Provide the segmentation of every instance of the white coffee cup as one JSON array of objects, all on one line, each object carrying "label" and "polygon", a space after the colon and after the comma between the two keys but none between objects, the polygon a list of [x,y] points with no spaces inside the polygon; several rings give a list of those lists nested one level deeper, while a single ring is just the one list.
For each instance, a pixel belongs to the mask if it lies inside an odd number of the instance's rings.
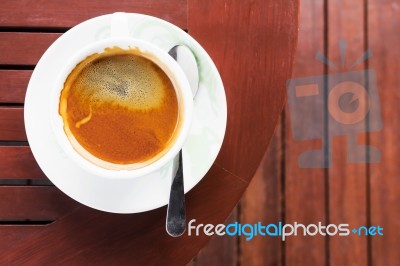
[{"label": "white coffee cup", "polygon": [[[148,42],[129,37],[120,37],[116,36],[93,43],[83,48],[73,56],[60,72],[53,87],[53,91],[50,106],[50,116],[51,122],[57,141],[69,158],[82,168],[88,172],[103,178],[133,178],[146,175],[159,169],[174,159],[182,148],[189,131],[191,121],[193,105],[192,94],[189,83],[183,71],[172,57],[166,52]],[[130,49],[139,49],[142,53],[141,55],[149,59],[159,66],[167,75],[171,81],[175,89],[178,98],[180,119],[180,128],[174,141],[163,155],[155,161],[138,168],[133,169],[127,165],[118,165],[110,163],[96,163],[96,158],[82,147],[77,141],[73,141],[65,134],[63,120],[59,112],[60,95],[67,77],[76,66],[88,56],[97,53],[103,53],[105,48],[110,48],[115,46],[125,50]]]}]

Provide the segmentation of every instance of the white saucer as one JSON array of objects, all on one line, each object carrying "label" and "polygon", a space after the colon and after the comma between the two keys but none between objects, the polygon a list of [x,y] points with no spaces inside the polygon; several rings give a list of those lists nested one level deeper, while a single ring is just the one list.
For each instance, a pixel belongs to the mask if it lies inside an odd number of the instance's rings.
[{"label": "white saucer", "polygon": [[[71,161],[62,150],[56,140],[50,122],[49,107],[49,100],[54,83],[64,62],[80,49],[90,43],[110,36],[111,14],[90,19],[76,26],[64,34],[51,45],[39,61],[33,73],[28,86],[25,102],[25,124],[28,140],[35,158],[46,176],[61,190],[72,198],[85,205],[99,210],[116,213],[136,213],[151,210],[166,205],[168,201],[173,172],[172,161],[160,170],[145,176],[129,180],[111,180],[94,176],[86,172]],[[129,30],[130,36],[151,42],[166,51],[178,44],[184,44],[191,48],[197,58],[200,72],[200,80],[199,89],[194,103],[193,118],[191,129],[183,150],[185,192],[193,188],[204,176],[210,168],[216,158],[222,144],[225,132],[227,117],[226,97],[221,79],[215,66],[208,54],[193,38],[176,26],[160,19],[146,15],[136,14],[128,14]]]}]

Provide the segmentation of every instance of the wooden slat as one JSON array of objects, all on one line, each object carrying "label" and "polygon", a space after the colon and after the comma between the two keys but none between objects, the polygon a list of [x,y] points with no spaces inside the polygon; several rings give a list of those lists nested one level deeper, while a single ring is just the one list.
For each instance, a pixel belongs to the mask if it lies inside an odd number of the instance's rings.
[{"label": "wooden slat", "polygon": [[13,1],[15,0],[2,0],[0,11],[0,26],[38,27],[71,27],[83,21],[97,16],[115,12],[122,12],[142,13],[160,17],[177,25],[182,28],[186,28],[187,24],[187,1],[183,0],[137,0],[133,1],[127,0],[123,0],[111,2],[100,0],[89,0],[85,1],[73,0],[67,1],[59,0],[47,1],[25,0]]},{"label": "wooden slat", "polygon": [[[238,260],[240,259],[238,256],[238,236],[233,237],[225,235],[226,236],[214,236],[206,246],[198,254],[193,261],[193,266],[206,266],[215,265],[234,266],[238,265]],[[226,224],[233,223],[238,221],[238,215],[236,207],[225,223]]]},{"label": "wooden slat", "polygon": [[26,33],[4,32],[0,32],[0,51],[1,49],[0,58],[0,64],[23,65],[35,65],[46,50],[61,34],[57,33]]},{"label": "wooden slat", "polygon": [[70,211],[79,206],[79,204],[64,194],[54,186],[41,186],[37,187],[33,186],[0,186],[0,221],[22,221],[27,219],[32,220],[42,220],[46,221],[51,220],[55,220],[61,216],[68,214]]},{"label": "wooden slat", "polygon": [[275,128],[285,100],[285,83],[291,72],[291,65],[282,61],[282,58],[293,58],[295,50],[298,25],[297,17],[298,5],[298,0],[262,1],[232,1],[228,0],[216,1],[212,4],[205,1],[189,1],[189,33],[201,43],[214,60],[220,72],[225,87],[228,104],[228,121],[224,144],[217,160],[219,164],[233,173],[248,180],[252,178],[266,150]]},{"label": "wooden slat", "polygon": [[24,108],[16,107],[17,108],[0,107],[0,140],[5,141],[5,140],[14,141],[26,141],[27,139],[24,126],[23,109]]},{"label": "wooden slat", "polygon": [[20,146],[16,147],[12,146],[0,146],[0,179],[44,179],[45,175],[39,167],[36,162],[29,147],[27,146]]},{"label": "wooden slat", "polygon": [[[354,163],[348,162],[347,149],[348,136],[339,137],[333,136],[334,129],[341,126],[333,122],[328,125],[331,140],[333,140],[332,145],[333,164],[329,171],[329,222],[334,224],[347,223],[351,226],[350,231],[355,227],[367,225],[367,196],[366,191],[367,178],[366,163]],[[351,66],[364,51],[364,19],[363,21],[364,4],[363,0],[352,1],[336,0],[329,0],[328,13],[328,56],[331,61],[336,64],[338,68],[329,67],[327,72],[333,74],[338,72],[355,71],[364,69],[365,65],[361,63],[359,66],[349,70]],[[337,236],[329,238],[330,262],[331,265],[367,265],[368,261],[367,238],[358,236],[351,233],[349,237],[341,237]],[[339,45],[339,40],[347,41],[345,60],[345,66],[342,66]],[[358,135],[358,143],[366,145],[366,133],[361,131]],[[355,155],[356,150],[352,149],[350,152]],[[334,80],[328,79],[328,84]],[[363,125],[365,130],[365,122]]]},{"label": "wooden slat", "polygon": [[[292,133],[291,120],[291,115],[287,107],[284,115],[286,119],[285,124],[285,194],[284,202],[285,208],[285,223],[292,223],[314,224],[319,222],[326,223],[326,218],[325,209],[326,205],[325,196],[325,178],[324,169],[319,168],[315,169],[300,168],[298,161],[300,154],[305,151],[312,149],[318,149],[322,151],[322,145],[321,140],[294,141]],[[324,1],[304,0],[301,3],[300,29],[299,34],[298,47],[295,61],[293,77],[303,78],[303,77],[323,75],[324,71],[323,65],[314,59],[316,51],[323,52],[324,46],[324,27]],[[325,265],[326,261],[326,243],[327,239],[321,236],[298,236],[289,238],[285,242],[285,265],[289,266],[306,265]],[[310,106],[302,106],[297,111],[305,117],[309,116]],[[316,112],[321,112],[321,110],[313,110]]]},{"label": "wooden slat", "polygon": [[26,91],[30,77],[31,77],[32,71],[30,70],[0,70],[0,103],[23,103],[25,98]]},{"label": "wooden slat", "polygon": [[400,35],[398,34],[400,26],[399,11],[400,1],[390,1],[368,0],[368,45],[374,55],[369,61],[369,68],[375,69],[377,77],[383,123],[383,130],[379,132],[371,132],[370,137],[370,144],[379,148],[382,154],[381,163],[369,165],[371,177],[370,189],[371,213],[371,224],[383,227],[384,236],[375,236],[371,238],[372,243],[371,247],[372,265],[399,265],[400,259],[399,249],[400,245],[400,166],[399,162],[400,154],[400,145],[398,139],[400,128],[399,118],[400,108],[400,92],[399,88],[400,80],[400,66],[399,62],[400,54]]},{"label": "wooden slat", "polygon": [[[281,180],[282,176],[281,165],[283,157],[282,150],[282,123],[280,123],[277,128],[266,153],[254,177],[241,200],[241,204],[240,219],[241,223],[255,224],[259,222],[266,223],[277,223],[283,220],[282,205],[282,187]],[[244,237],[241,238],[240,259],[241,265],[282,265],[282,243],[281,238],[277,237],[264,236],[258,236],[247,242]]]}]

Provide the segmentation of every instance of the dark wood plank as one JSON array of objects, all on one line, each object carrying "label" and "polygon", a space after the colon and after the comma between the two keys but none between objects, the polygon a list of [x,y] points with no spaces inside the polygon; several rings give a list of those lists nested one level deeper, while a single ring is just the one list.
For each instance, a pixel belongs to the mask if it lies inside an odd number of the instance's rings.
[{"label": "dark wood plank", "polygon": [[2,203],[0,206],[0,221],[22,221],[27,219],[31,220],[48,221],[53,221],[62,216],[66,215],[75,208],[81,206],[79,204],[64,194],[54,186],[0,186],[0,202]]},{"label": "dark wood plank", "polygon": [[[282,161],[283,157],[282,148],[282,123],[279,123],[268,149],[264,156],[262,161],[254,177],[242,198],[240,205],[240,219],[241,223],[255,224],[259,222],[266,223],[277,223],[283,220],[282,205]],[[283,265],[282,258],[282,242],[279,237],[257,236],[250,241],[246,241],[242,236],[240,243],[240,265]]]},{"label": "dark wood plank", "polygon": [[28,70],[0,70],[0,103],[24,103],[26,91],[30,77],[31,77],[32,71]]},{"label": "dark wood plank", "polygon": [[285,100],[285,82],[291,73],[291,62],[295,53],[298,25],[298,0],[266,1],[235,1],[225,0],[213,2],[197,0],[189,2],[189,33],[201,43],[214,60],[220,72],[225,87],[228,104],[228,121],[226,135],[222,149],[216,162],[236,175],[248,180],[252,178],[266,150],[268,144],[272,136]]},{"label": "dark wood plank", "polygon": [[27,139],[24,126],[23,108],[18,107],[12,108],[4,107],[0,107],[0,140],[5,141],[5,140],[12,141],[26,141]]},{"label": "dark wood plank", "polygon": [[[98,263],[102,265],[121,264],[132,261],[139,265],[182,265],[189,262],[198,251],[210,238],[202,234],[198,237],[185,235],[178,238],[171,238],[165,231],[165,218],[166,208],[160,208],[154,211],[130,215],[119,215],[102,212],[84,207],[77,209],[69,215],[57,220],[54,224],[39,232],[35,232],[17,242],[4,246],[0,260],[1,264],[22,264],[26,263],[37,264],[59,263],[64,264],[88,264]],[[222,223],[232,210],[248,184],[244,181],[228,173],[217,166],[213,166],[209,173],[187,196],[187,220],[196,219],[196,224],[205,223],[217,224]],[[63,243],[57,246],[53,243]]]},{"label": "dark wood plank", "polygon": [[[287,107],[286,109],[284,130],[285,134],[285,156],[285,196],[284,200],[285,210],[284,222],[293,224],[295,222],[307,224],[322,222],[326,223],[325,178],[324,169],[320,168],[311,169],[305,168],[300,168],[298,160],[301,153],[311,149],[318,149],[322,150],[322,143],[321,139],[301,141],[294,140],[292,134],[291,115]],[[317,51],[323,52],[324,46],[324,1],[304,0],[301,3],[300,29],[299,34],[298,47],[295,61],[293,77],[303,78],[303,77],[323,75],[324,71],[323,65],[314,59]],[[302,236],[298,236],[287,239],[284,244],[285,260],[284,264],[288,266],[295,265],[325,265],[326,261],[326,239],[321,236]],[[310,111],[310,106],[301,106],[297,111],[307,116]],[[318,113],[322,110],[316,110]]]},{"label": "dark wood plank", "polygon": [[[205,266],[216,265],[237,266],[239,258],[238,255],[238,238],[236,235],[235,237],[224,235],[226,236],[216,236],[212,238],[202,250],[198,254],[193,261],[193,266]],[[236,207],[228,218],[225,224],[233,223],[238,221],[238,215]]]},{"label": "dark wood plank", "polygon": [[59,0],[51,1],[46,1],[24,0],[17,1],[9,0],[3,0],[0,10],[0,26],[37,27],[71,27],[83,21],[97,16],[115,12],[122,12],[142,13],[159,17],[175,24],[182,28],[186,28],[187,24],[187,1],[183,0],[137,0],[133,1],[127,0],[122,0],[111,2],[96,0],[78,1],[80,0],[66,1]]},{"label": "dark wood plank", "polygon": [[400,110],[400,93],[399,89],[400,79],[400,67],[399,62],[400,50],[395,47],[400,47],[400,36],[397,31],[400,27],[399,11],[400,1],[389,2],[374,0],[368,0],[368,44],[374,55],[369,61],[369,68],[375,69],[377,77],[383,123],[383,131],[370,133],[370,144],[379,148],[382,154],[381,163],[370,165],[370,176],[371,225],[384,227],[384,237],[371,237],[372,244],[371,249],[372,265],[398,265],[400,261],[399,245],[400,233],[400,166],[399,162],[400,154],[400,145],[398,141],[398,137],[400,130],[399,116]]},{"label": "dark wood plank", "polygon": [[[367,224],[367,196],[366,191],[367,178],[366,163],[354,163],[348,162],[347,147],[348,136],[334,137],[334,128],[340,125],[333,122],[328,126],[331,139],[333,140],[332,145],[333,164],[329,171],[329,222],[335,224],[346,223],[350,224],[351,228]],[[363,21],[364,4],[363,0],[352,1],[336,0],[330,0],[328,7],[328,42],[328,56],[331,61],[336,64],[338,68],[328,67],[328,73],[332,73],[345,72],[349,71],[350,67],[364,51],[364,19]],[[329,238],[330,261],[331,265],[368,265],[367,238],[351,234],[347,237],[334,236]],[[342,66],[339,45],[339,40],[347,41],[345,64],[346,65]],[[361,132],[358,136],[358,143],[366,145],[366,133]],[[361,64],[350,71],[356,71],[365,68],[364,64]],[[351,153],[355,154],[355,149],[351,149]],[[328,78],[328,83],[334,81]],[[362,126],[365,128],[365,122]]]},{"label": "dark wood plank", "polygon": [[35,65],[46,50],[61,34],[57,33],[26,33],[4,32],[0,32],[0,39],[2,40],[0,43],[0,50],[2,51],[0,54],[0,64],[23,65]]},{"label": "dark wood plank", "polygon": [[30,148],[27,146],[20,146],[16,147],[12,146],[0,146],[0,179],[44,179],[45,175],[37,164],[34,158]]}]

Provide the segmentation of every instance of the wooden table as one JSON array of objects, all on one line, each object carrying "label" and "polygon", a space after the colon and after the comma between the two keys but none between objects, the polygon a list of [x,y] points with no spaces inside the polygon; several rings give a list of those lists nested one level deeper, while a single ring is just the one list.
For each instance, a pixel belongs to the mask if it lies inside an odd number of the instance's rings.
[{"label": "wooden table", "polygon": [[0,177],[0,263],[52,265],[56,262],[63,264],[94,264],[105,265],[121,263],[159,265],[181,265],[186,263],[210,240],[207,236],[171,238],[165,232],[165,207],[145,213],[128,215],[116,215],[93,210],[72,200],[51,185],[37,165],[27,143],[23,120],[24,97],[28,81],[37,61],[51,43],[67,30],[80,22],[99,15],[118,11],[144,13],[156,16],[171,22],[186,30],[206,49],[217,65],[225,86],[228,104],[228,123],[225,140],[221,151],[215,163],[204,179],[187,196],[187,220],[196,219],[198,223],[222,223],[237,203],[254,174],[270,140],[285,100],[285,81],[290,76],[296,44],[298,24],[298,0],[217,1],[155,0],[129,0],[111,2],[98,0],[44,1],[23,0],[19,1],[3,0],[0,6]]},{"label": "wooden table", "polygon": [[[347,136],[332,136],[332,167],[328,169],[322,168],[299,168],[298,163],[299,155],[307,150],[320,148],[322,144],[321,139],[300,141],[293,138],[292,117],[287,104],[264,158],[250,184],[230,218],[229,222],[236,221],[253,224],[260,221],[309,224],[320,221],[326,224],[350,223],[351,227],[366,226],[383,226],[384,236],[359,236],[354,234],[344,237],[304,236],[300,234],[284,242],[275,237],[256,237],[247,242],[244,237],[223,237],[213,238],[199,253],[193,261],[192,266],[227,265],[283,265],[287,266],[310,265],[343,265],[398,266],[400,261],[400,165],[397,160],[400,156],[400,146],[397,141],[400,130],[399,116],[400,110],[400,91],[397,86],[400,82],[400,49],[393,49],[400,46],[400,20],[399,11],[400,1],[362,0],[347,1],[339,0],[301,0],[298,42],[292,77],[297,78],[313,77],[326,74],[371,69],[376,73],[383,127],[381,130],[358,132],[358,143],[372,145],[380,150],[382,158],[380,163],[352,163],[347,161]],[[314,58],[317,52],[325,54],[338,68],[327,66]],[[369,48],[372,52],[372,57],[349,70],[350,66]],[[341,56],[338,44],[339,40],[347,41],[345,64],[341,67]],[[367,129],[367,124],[372,125],[375,119],[366,120],[362,122]],[[310,111],[307,106],[297,112]]]}]

